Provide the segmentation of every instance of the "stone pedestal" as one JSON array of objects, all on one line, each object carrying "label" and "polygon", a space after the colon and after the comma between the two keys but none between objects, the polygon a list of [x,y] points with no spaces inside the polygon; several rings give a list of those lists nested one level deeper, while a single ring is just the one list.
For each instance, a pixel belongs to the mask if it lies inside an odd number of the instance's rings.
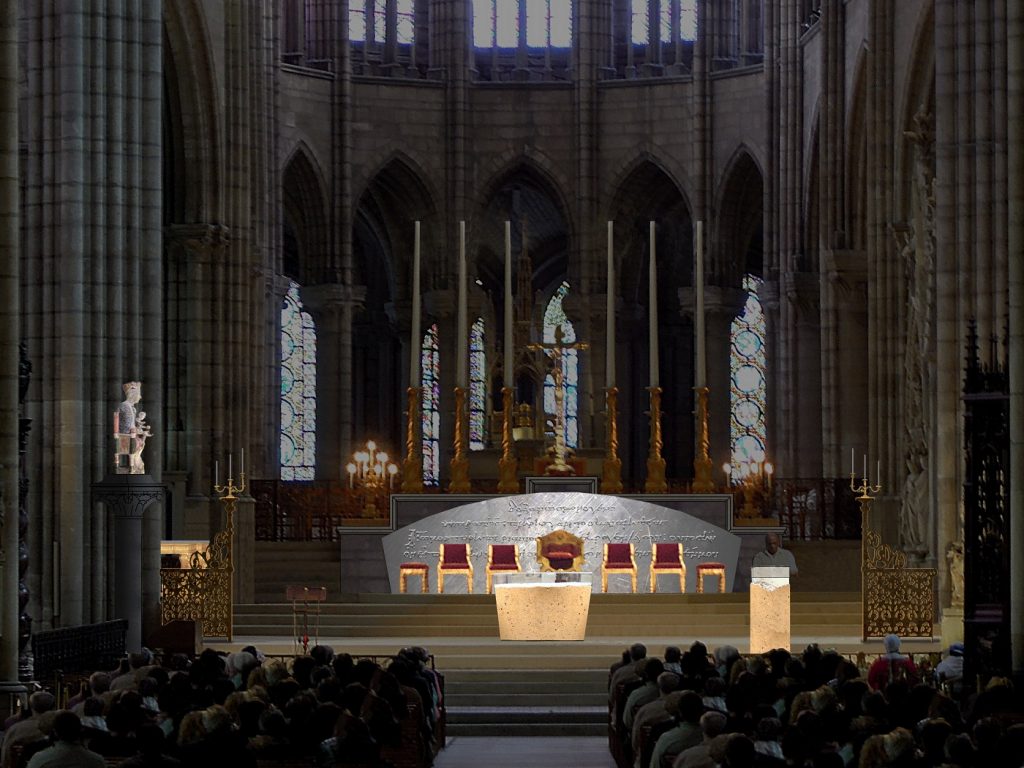
[{"label": "stone pedestal", "polygon": [[102,482],[92,484],[92,500],[103,504],[113,514],[114,546],[111,560],[114,570],[114,617],[127,619],[128,627],[125,640],[127,649],[133,651],[142,648],[143,628],[143,584],[154,572],[159,581],[159,556],[143,558],[143,521],[146,510],[155,502],[162,502],[165,496],[165,485],[154,481],[149,475],[116,475],[110,474]]},{"label": "stone pedestal", "polygon": [[756,567],[751,569],[750,604],[750,653],[762,653],[776,648],[790,649],[791,641],[791,627],[789,567]]},{"label": "stone pedestal", "polygon": [[582,582],[557,582],[558,573],[545,574],[521,574],[523,581],[494,585],[499,627],[500,640],[560,640],[565,641],[585,639],[590,598],[592,587],[589,579]]}]

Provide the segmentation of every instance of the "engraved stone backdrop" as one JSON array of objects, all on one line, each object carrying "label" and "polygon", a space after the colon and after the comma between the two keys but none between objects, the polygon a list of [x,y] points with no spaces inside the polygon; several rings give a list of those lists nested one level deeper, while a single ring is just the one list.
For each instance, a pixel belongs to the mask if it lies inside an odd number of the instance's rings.
[{"label": "engraved stone backdrop", "polygon": [[[518,543],[523,571],[538,571],[535,538],[561,527],[585,540],[583,570],[594,573],[594,590],[600,592],[600,574],[604,542],[633,542],[638,572],[638,591],[647,592],[652,542],[682,542],[685,553],[687,592],[695,592],[697,564],[710,560],[726,564],[728,592],[732,590],[741,538],[690,514],[639,500],[581,493],[541,493],[489,499],[461,506],[425,518],[399,529],[382,539],[391,591],[398,592],[399,564],[410,560],[429,564],[431,591],[436,590],[436,572],[440,543],[469,543],[474,571],[474,593],[484,593],[488,543]],[[610,575],[609,592],[628,592],[629,580],[627,575]],[[713,496],[693,501],[693,511],[709,517],[719,517],[708,505]],[[452,576],[446,580],[445,593],[466,593],[465,579]],[[660,585],[660,592],[675,590],[666,577]],[[724,498],[716,503],[726,505]]]}]

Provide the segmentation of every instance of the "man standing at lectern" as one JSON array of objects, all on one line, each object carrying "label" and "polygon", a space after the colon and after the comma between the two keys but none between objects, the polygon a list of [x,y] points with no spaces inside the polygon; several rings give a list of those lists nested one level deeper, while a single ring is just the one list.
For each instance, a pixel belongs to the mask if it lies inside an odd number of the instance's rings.
[{"label": "man standing at lectern", "polygon": [[788,567],[791,577],[797,575],[798,571],[792,552],[781,547],[781,541],[779,535],[775,533],[768,533],[765,537],[765,548],[753,556],[752,567]]}]

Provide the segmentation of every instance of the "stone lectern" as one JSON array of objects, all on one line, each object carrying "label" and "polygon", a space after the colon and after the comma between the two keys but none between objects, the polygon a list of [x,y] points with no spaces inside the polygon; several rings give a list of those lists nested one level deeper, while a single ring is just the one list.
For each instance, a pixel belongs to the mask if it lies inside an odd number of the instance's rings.
[{"label": "stone lectern", "polygon": [[790,574],[788,567],[753,567],[751,571],[750,598],[750,653],[762,653],[776,648],[790,649],[791,641]]}]

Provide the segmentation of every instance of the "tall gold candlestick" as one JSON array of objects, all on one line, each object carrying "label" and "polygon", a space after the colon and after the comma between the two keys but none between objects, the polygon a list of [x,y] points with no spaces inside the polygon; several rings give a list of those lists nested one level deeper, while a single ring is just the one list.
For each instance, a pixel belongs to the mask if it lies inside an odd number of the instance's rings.
[{"label": "tall gold candlestick", "polygon": [[409,387],[407,391],[407,413],[406,456],[402,464],[402,477],[401,490],[405,493],[423,493],[422,457],[420,444],[417,438],[417,426],[419,422],[419,405],[422,394],[422,387]]},{"label": "tall gold candlestick", "polygon": [[697,397],[697,426],[698,430],[697,443],[697,453],[694,460],[694,482],[691,490],[696,493],[710,493],[714,491],[714,484],[712,478],[712,462],[709,455],[709,423],[708,400],[709,387],[705,386],[699,386],[695,388]]},{"label": "tall gold candlestick", "polygon": [[650,393],[650,445],[647,463],[647,476],[644,489],[646,493],[663,493],[667,491],[667,483],[665,475],[666,463],[661,454],[663,443],[661,433],[661,413],[660,402],[662,389],[656,385],[647,388]]},{"label": "tall gold candlestick", "polygon": [[502,455],[499,461],[499,478],[498,489],[499,493],[517,493],[519,489],[517,470],[517,459],[513,452],[512,425],[513,392],[511,386],[502,387],[503,412],[502,443]]},{"label": "tall gold candlestick", "polygon": [[621,461],[617,453],[618,444],[617,429],[617,398],[618,388],[611,386],[606,389],[606,426],[607,438],[606,453],[602,467],[601,492],[605,494],[621,493],[623,489],[621,478]]},{"label": "tall gold candlestick", "polygon": [[235,486],[229,470],[229,477],[224,485],[214,483],[214,490],[219,495],[219,500],[223,503],[225,512],[225,528],[212,538],[208,551],[206,567],[223,569],[226,573],[225,597],[227,601],[226,640],[231,642],[233,634],[233,596],[234,592],[233,567],[233,555],[234,517],[238,496],[244,492],[246,487],[244,470],[240,472],[239,486]]},{"label": "tall gold candlestick", "polygon": [[469,478],[469,461],[466,455],[464,434],[466,425],[465,418],[466,388],[460,386],[455,388],[455,421],[454,454],[450,464],[451,470],[451,477],[448,489],[449,493],[469,493],[471,489]]}]

